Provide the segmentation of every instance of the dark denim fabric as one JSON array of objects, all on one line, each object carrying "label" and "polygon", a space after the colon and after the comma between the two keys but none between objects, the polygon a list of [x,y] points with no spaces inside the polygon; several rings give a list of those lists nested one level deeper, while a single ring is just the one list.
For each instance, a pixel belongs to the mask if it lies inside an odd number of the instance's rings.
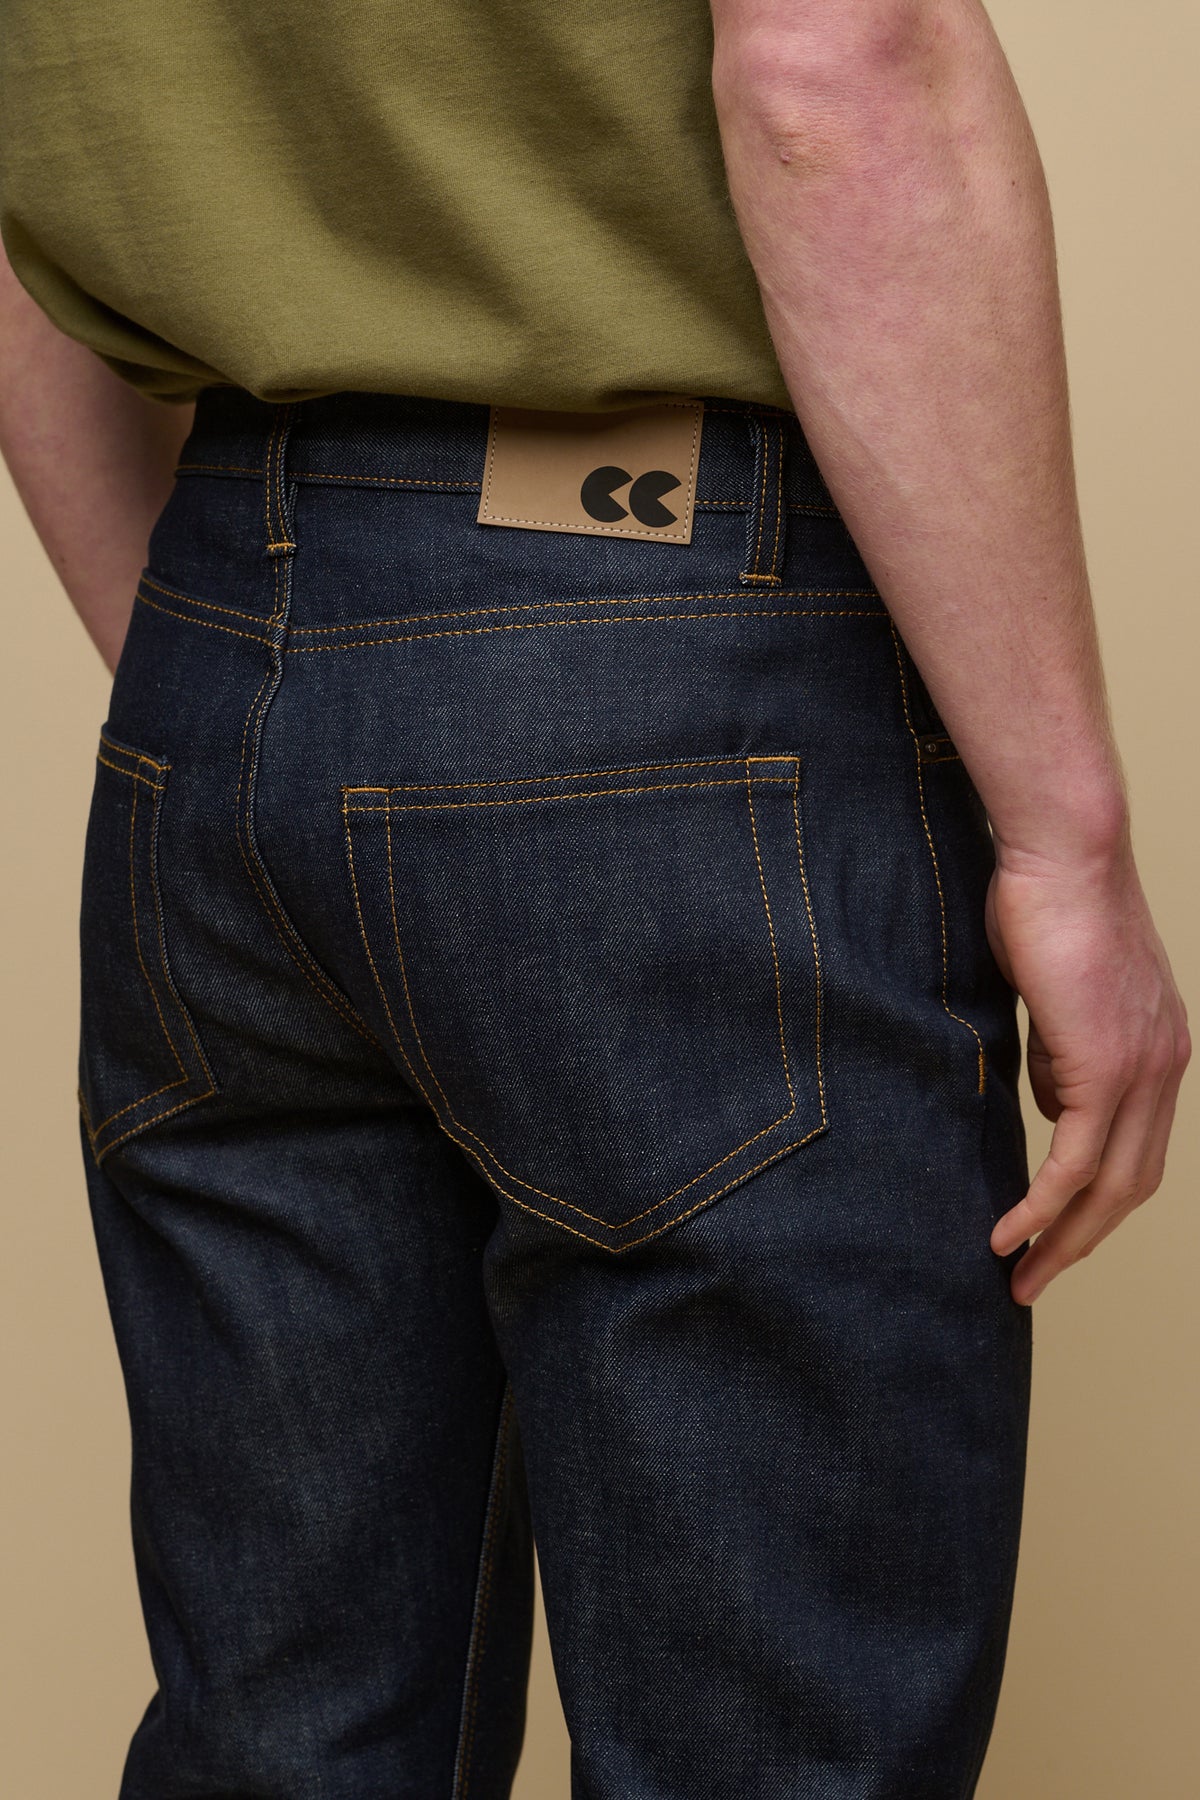
[{"label": "dark denim fabric", "polygon": [[129,1751],[122,1800],[501,1800],[522,1740],[535,1532],[579,1800],[960,1800],[973,1793],[994,1715],[1009,1625],[1023,1487],[1032,1323],[987,1235],[1026,1183],[1014,1004],[983,935],[992,841],[978,796],[829,498],[794,415],[714,401],[706,410],[691,546],[478,526],[486,408],[349,393],[282,407],[219,388],[203,393],[172,496],[156,525],[99,752],[84,879],[82,1093],[91,1205],[133,1421],[132,1517],[142,1598],[159,1684]]}]

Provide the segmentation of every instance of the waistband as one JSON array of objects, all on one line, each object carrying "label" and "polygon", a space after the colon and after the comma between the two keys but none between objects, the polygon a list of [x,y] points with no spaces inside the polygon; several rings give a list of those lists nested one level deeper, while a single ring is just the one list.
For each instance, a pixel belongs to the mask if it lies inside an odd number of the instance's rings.
[{"label": "waistband", "polygon": [[[271,441],[285,408],[288,416],[286,471],[289,481],[352,484],[396,492],[479,492],[491,409],[484,404],[377,393],[345,391],[294,402],[271,403],[237,387],[209,386],[198,394],[193,427],[179,455],[178,473],[263,480]],[[764,440],[772,440],[782,455],[784,500],[792,510],[828,513],[834,509],[796,414],[756,403],[705,397],[696,503],[699,508],[746,507],[753,503]]]}]

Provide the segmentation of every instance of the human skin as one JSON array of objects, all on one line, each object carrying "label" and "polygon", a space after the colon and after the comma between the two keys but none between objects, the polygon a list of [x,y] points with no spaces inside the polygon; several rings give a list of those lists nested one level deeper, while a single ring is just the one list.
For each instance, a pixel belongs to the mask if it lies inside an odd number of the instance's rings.
[{"label": "human skin", "polygon": [[[997,959],[1030,1011],[1029,1066],[1035,1101],[1056,1124],[1049,1153],[1024,1196],[996,1223],[990,1242],[999,1255],[1034,1237],[1011,1277],[1014,1299],[1030,1304],[1056,1274],[1086,1255],[1160,1184],[1179,1084],[1190,1053],[1185,1014],[1134,867],[1124,786],[1110,728],[1078,519],[1052,228],[1041,163],[1006,61],[978,0],[714,0],[713,91],[732,197],[788,389],[828,485],[989,810],[998,860],[988,899],[988,930]],[[47,552],[110,669],[115,665],[152,526],[192,411],[148,401],[52,327],[4,266],[0,268],[0,445]]]},{"label": "human skin", "polygon": [[1124,783],[1110,725],[1079,522],[1052,223],[1040,158],[1007,62],[979,0],[714,0],[713,90],[732,198],[786,383],[824,476],[989,812],[998,860],[986,907],[991,945],[1030,1013],[1028,1061],[1035,1102],[1054,1123],[1051,1146],[1028,1191],[995,1225],[990,1244],[1001,1255],[1034,1236],[1011,1277],[1014,1298],[1029,1304],[1061,1270],[1085,1256],[1160,1184],[1178,1090],[1190,1052],[1185,1012],[1134,866]]},{"label": "human skin", "polygon": [[0,447],[40,539],[64,587],[110,672],[114,670],[126,632],[151,528],[171,491],[175,462],[194,415],[193,405],[168,405],[145,398],[89,349],[60,333],[17,281],[4,254],[0,251]]}]

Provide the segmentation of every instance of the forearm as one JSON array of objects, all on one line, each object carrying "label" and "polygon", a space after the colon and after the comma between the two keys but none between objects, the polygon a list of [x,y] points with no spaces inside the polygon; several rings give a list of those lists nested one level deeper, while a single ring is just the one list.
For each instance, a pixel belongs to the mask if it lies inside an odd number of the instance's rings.
[{"label": "forearm", "polygon": [[192,408],[159,404],[145,399],[89,350],[60,334],[20,286],[0,252],[0,448],[32,522],[72,602],[110,670],[114,668],[128,624],[136,581],[144,565],[149,532],[169,493],[177,454],[191,422]]},{"label": "forearm", "polygon": [[1124,795],[1108,722],[1078,520],[1052,231],[1040,161],[1006,62],[978,0],[861,0],[713,0],[716,40],[714,91],[733,201],[756,273],[784,377],[830,489],[986,803],[1002,851],[1049,860],[1104,856],[1125,836]]}]

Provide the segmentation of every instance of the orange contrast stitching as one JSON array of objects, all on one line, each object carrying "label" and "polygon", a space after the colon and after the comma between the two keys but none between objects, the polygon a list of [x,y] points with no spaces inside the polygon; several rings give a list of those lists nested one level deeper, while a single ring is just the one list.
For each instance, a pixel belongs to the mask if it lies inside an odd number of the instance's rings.
[{"label": "orange contrast stitching", "polygon": [[[613,1246],[558,1219],[550,1220],[563,1229],[614,1254],[621,1254],[651,1239],[681,1222],[793,1150],[801,1147],[819,1135],[827,1127],[824,1118],[821,1123],[799,1139],[778,1148],[752,1168],[741,1173],[723,1187],[639,1237],[625,1244]],[[535,1207],[506,1190],[493,1178],[489,1178],[497,1191],[515,1204],[539,1217],[549,1217]],[[468,1154],[469,1150],[456,1139]]]},{"label": "orange contrast stitching", "polygon": [[[274,548],[278,540],[287,539],[280,483],[283,443],[292,408],[286,404],[277,410],[273,418],[267,453],[267,475],[265,501],[268,549]],[[272,501],[274,501],[279,528],[273,524],[271,514]]]},{"label": "orange contrast stitching", "polygon": [[[247,781],[247,752],[255,710],[265,694],[274,673],[273,669],[268,671],[251,703],[244,727],[238,788],[235,803],[235,833],[244,865],[277,936],[294,965],[322,1000],[361,1037],[378,1047],[378,1041],[365,1025],[357,1020],[336,990],[330,992],[317,981],[333,986],[318,965],[307,966],[308,951],[298,939],[293,945],[293,931],[264,871],[258,869],[252,859],[253,845],[249,824],[252,789]],[[247,797],[243,816],[243,791]],[[299,950],[306,960],[302,961]]]},{"label": "orange contrast stitching", "polygon": [[782,424],[776,424],[775,428],[778,440],[776,447],[776,507],[774,536],[771,557],[772,579],[778,582],[781,578],[779,571],[779,550],[783,511],[783,490],[784,440]]},{"label": "orange contrast stitching", "polygon": [[360,640],[349,644],[309,646],[287,645],[285,653],[291,655],[361,650],[367,648],[469,636],[553,628],[603,627],[627,624],[651,624],[712,619],[751,618],[884,617],[883,609],[766,609],[756,608],[679,614],[657,614],[647,613],[612,617],[515,623]]},{"label": "orange contrast stitching", "polygon": [[[366,471],[347,473],[338,473],[296,469],[292,471],[292,479],[299,481],[355,482],[367,485],[415,486],[429,491],[452,490],[481,491],[481,481],[433,476],[408,478],[388,476]],[[230,472],[261,478],[264,474],[264,468],[235,465],[189,462],[177,465],[175,472]],[[747,509],[752,502],[745,500],[712,499],[696,497],[694,509],[729,507]],[[825,516],[837,516],[835,507],[800,502],[787,502],[788,509],[816,513]]]},{"label": "orange contrast stitching", "polygon": [[151,588],[156,592],[181,601],[187,604],[259,624],[266,624],[271,616],[232,608],[200,599],[152,580],[143,574],[139,585]]},{"label": "orange contrast stitching", "polygon": [[111,739],[102,728],[100,734],[100,741],[116,754],[134,759],[139,762],[148,764],[158,772],[162,774],[169,772],[170,764],[161,762],[139,751],[133,750]]},{"label": "orange contrast stitching", "polygon": [[343,820],[347,846],[348,864],[360,933],[370,969],[381,998],[391,1031],[414,1086],[432,1110],[436,1110],[414,1067],[398,1031],[388,998],[370,947],[357,879],[352,837],[347,808],[343,803]]},{"label": "orange contrast stitching", "polygon": [[482,485],[480,481],[454,478],[425,477],[405,478],[378,475],[367,472],[357,473],[329,473],[295,470],[292,478],[296,480],[325,481],[345,481],[393,485],[417,486],[429,489],[464,489],[479,492]]},{"label": "orange contrast stitching", "polygon": [[768,428],[765,422],[759,421],[760,436],[758,446],[761,459],[761,479],[757,507],[757,532],[754,552],[751,562],[751,571],[759,571],[759,565],[769,454]]},{"label": "orange contrast stitching", "polygon": [[148,786],[155,792],[162,792],[165,784],[156,783],[136,770],[131,770],[113,762],[98,752],[96,760],[105,766],[132,780],[140,782]]},{"label": "orange contrast stitching", "polygon": [[799,763],[797,762],[793,784],[793,796],[792,807],[799,868],[814,957],[815,1043],[815,1056],[822,1125],[828,1123],[823,1068],[822,1032],[823,1028],[823,996],[824,976],[815,917],[810,894],[799,816]]},{"label": "orange contrast stitching", "polygon": [[[585,527],[565,522],[526,519],[514,516],[494,515],[490,513],[490,496],[496,456],[496,440],[500,411],[511,409],[493,405],[490,409],[480,513],[488,515],[484,523],[522,525],[530,524],[555,526],[559,529],[595,535],[621,535],[629,537],[643,537],[643,531],[633,528],[596,525]],[[653,404],[680,410],[692,409],[693,415],[693,428],[687,480],[689,493],[695,476],[699,435],[704,408],[701,401],[669,400]],[[674,542],[687,542],[687,533],[661,530],[655,532],[655,540]]]},{"label": "orange contrast stitching", "polygon": [[[539,1188],[515,1174],[503,1164],[482,1138],[456,1116],[430,1062],[416,1020],[399,933],[395,904],[395,892],[390,817],[392,811],[457,809],[462,803],[449,803],[448,808],[402,806],[398,807],[351,807],[347,796],[352,792],[391,792],[386,789],[344,789],[343,813],[351,878],[360,930],[369,965],[382,999],[389,1024],[406,1067],[426,1102],[430,1103],[429,1092],[414,1069],[400,1035],[369,944],[357,880],[349,816],[351,812],[383,812],[387,814],[387,840],[388,874],[395,947],[409,1019],[422,1060],[450,1120],[459,1130],[453,1131],[443,1118],[442,1123],[448,1135],[478,1163],[489,1180],[494,1179],[483,1165],[479,1151],[509,1179],[525,1189],[610,1231],[623,1230],[667,1205],[780,1125],[795,1113],[797,1104],[788,1063],[782,1005],[782,987],[773,924],[759,850],[752,797],[752,763],[757,762],[792,762],[793,774],[790,784],[793,788],[793,813],[799,851],[800,843],[798,812],[795,795],[799,777],[799,759],[785,756],[744,759],[745,776],[756,858],[762,890],[775,970],[781,1050],[785,1077],[791,1101],[788,1111],[729,1152],[669,1195],[628,1219],[617,1224],[612,1224],[589,1213],[583,1208]],[[663,784],[646,787],[605,790],[592,794],[575,794],[551,797],[572,799],[601,797],[601,793],[633,793],[670,791],[674,788],[744,784],[740,775],[736,781]],[[826,1121],[823,1081],[821,1074],[820,1020],[818,1011],[815,1022],[818,1083],[821,1094],[822,1118],[818,1131],[824,1128]],[[809,904],[808,916],[819,978],[819,953],[817,948],[813,915]],[[496,801],[464,804],[502,805],[530,803],[529,796],[509,801]],[[563,1223],[533,1206],[526,1206],[527,1210],[556,1223]],[[761,782],[783,785],[785,778],[765,776],[756,778]],[[603,1244],[602,1240],[583,1232],[575,1233],[594,1243]],[[495,1183],[499,1190],[518,1204],[526,1205]],[[472,1139],[479,1149],[474,1151],[459,1132]],[[801,869],[807,902],[807,881],[804,873],[801,851]],[[805,1136],[789,1149],[809,1140]],[[735,759],[724,766],[733,766],[742,759]],[[649,768],[669,767],[673,765],[650,765]],[[718,1195],[709,1195],[702,1205]],[[678,1217],[689,1216],[686,1212]]]},{"label": "orange contrast stitching", "polygon": [[[601,596],[566,601],[556,600],[506,604],[488,607],[458,608],[445,612],[410,615],[312,627],[294,627],[290,635],[327,635],[336,632],[362,631],[395,625],[433,622],[450,617],[456,618],[514,612],[542,611],[549,608],[572,609],[581,607],[741,598],[741,589],[704,591],[666,595]],[[847,589],[819,590],[796,588],[783,590],[775,597],[844,598],[877,598],[875,589]],[[884,617],[885,608],[880,604],[875,610]],[[190,600],[189,596],[178,594],[176,598]]]},{"label": "orange contrast stitching", "polygon": [[[248,758],[252,721],[256,726],[269,698],[268,689],[277,671],[274,666],[268,670],[250,704],[243,729],[238,787],[235,799],[235,836],[245,869],[272,926],[291,961],[317,995],[360,1037],[379,1048],[377,1039],[355,1015],[296,934],[275,893],[267,871],[259,866],[252,835],[252,785],[248,778]],[[292,408],[286,406],[274,421],[268,453],[267,497],[265,503],[268,539],[271,535],[270,512],[272,479],[278,484],[278,467],[272,474],[277,439],[281,440],[284,421]],[[282,558],[276,558],[274,566],[275,605],[268,624],[282,618],[286,595],[281,585]],[[203,620],[190,621],[208,628],[232,630]],[[282,497],[277,485],[277,495],[282,517]],[[270,646],[271,639],[263,637],[255,639]]]},{"label": "orange contrast stitching", "polygon": [[215,1093],[216,1088],[211,1086],[202,1093],[192,1095],[175,1105],[153,1115],[151,1119],[142,1121],[127,1130],[104,1146],[103,1150],[95,1152],[98,1162],[125,1141],[151,1125],[155,1125]]},{"label": "orange contrast stitching", "polygon": [[[216,1092],[187,1011],[181,1007],[201,1067],[208,1076],[210,1085],[205,1092],[191,1095],[187,1101],[142,1121],[98,1151],[97,1144],[100,1135],[110,1124],[161,1095],[198,1080],[197,1075],[186,1068],[164,1017],[158,993],[147,969],[141,945],[136,894],[136,826],[138,793],[135,787],[131,792],[129,867],[131,910],[135,949],[140,970],[151,998],[159,1024],[180,1072],[176,1079],[124,1105],[93,1126],[86,1103],[81,1093],[80,1100],[91,1146],[98,1160],[130,1136],[174,1112]],[[127,778],[144,783],[159,793],[164,792],[165,784],[154,784],[133,770],[123,769],[101,757],[102,762]],[[160,953],[165,973],[166,961],[161,910],[154,890]],[[165,773],[169,765],[160,764],[138,752],[127,750],[126,755],[160,769]],[[116,748],[102,731],[101,740],[111,748]]]},{"label": "orange contrast stitching", "polygon": [[[355,786],[342,788],[344,794],[359,793],[382,794],[417,792],[444,792],[480,788],[551,784],[566,781],[585,780],[618,775],[657,772],[669,770],[729,766],[730,758],[724,757],[681,761],[647,765],[622,766],[598,771],[580,771],[548,776],[520,777],[438,784],[397,784],[390,786]],[[755,762],[792,761],[793,757],[764,755],[753,758]]]},{"label": "orange contrast stitching", "polygon": [[272,531],[270,513],[272,462],[275,437],[278,431],[280,422],[280,414],[277,410],[272,416],[271,427],[268,437],[263,498],[264,502],[265,539],[269,543],[274,535]]},{"label": "orange contrast stitching", "polygon": [[211,621],[194,618],[193,616],[164,606],[139,592],[136,597],[140,603],[164,614],[207,629],[215,630],[269,646],[270,640],[266,635],[252,634]]},{"label": "orange contrast stitching", "polygon": [[[664,792],[701,787],[742,786],[741,776],[701,781],[654,784],[642,786],[628,786],[589,791],[469,801],[388,804],[381,806],[347,805],[346,810],[357,813],[403,812],[427,810],[440,811],[523,805],[585,800],[594,798]],[[759,785],[788,785],[787,778],[782,776],[757,777]],[[386,789],[346,789],[345,793],[363,792],[374,793],[391,791]]]},{"label": "orange contrast stitching", "polygon": [[[775,975],[778,1019],[781,1051],[786,1083],[792,1103],[789,1113],[781,1117],[786,1118],[796,1111],[797,1102],[791,1079],[786,1046],[782,1002],[782,983],[773,923],[760,851],[753,801],[753,785],[749,759],[747,759],[745,782],[755,856],[766,915]],[[793,790],[798,780],[798,763],[792,778]],[[765,778],[772,781],[779,778]]]},{"label": "orange contrast stitching", "polygon": [[[613,1225],[577,1205],[538,1187],[509,1169],[482,1138],[455,1114],[428,1056],[417,1023],[399,935],[395,901],[391,830],[391,809],[388,809],[387,838],[389,889],[396,954],[401,973],[407,1012],[422,1060],[447,1114],[462,1131],[477,1144],[487,1157],[505,1176],[530,1192],[609,1230],[622,1230],[666,1205],[781,1124],[795,1112],[797,1103],[791,1081],[783,1035],[781,991],[776,987],[785,1078],[792,1104],[786,1112],[663,1199],[624,1221]],[[675,785],[742,785],[740,778],[733,783],[665,784],[660,788],[611,790],[615,792],[665,792]],[[768,906],[767,913],[773,958],[775,954],[774,934]],[[599,797],[594,795],[570,795],[572,799]],[[491,803],[497,805],[529,803],[522,801]],[[426,810],[422,808],[401,807],[397,811]],[[775,966],[778,983],[778,962]]]},{"label": "orange contrast stitching", "polygon": [[151,996],[158,1021],[180,1072],[181,1079],[187,1080],[187,1071],[164,1018],[158,996],[147,970],[141,947],[136,894],[136,867],[135,860],[138,793],[136,787],[132,792],[129,841],[129,868],[131,911],[135,949],[139,967]]},{"label": "orange contrast stitching", "polygon": [[898,635],[893,621],[890,627],[900,680],[904,716],[916,753],[918,796],[923,828],[930,854],[939,902],[942,960],[941,1004],[948,1016],[968,1030],[976,1040],[978,1051],[978,1092],[983,1095],[986,1085],[986,1060],[983,1040],[976,1027],[949,1007],[947,996],[949,970],[947,912],[939,862],[927,810],[919,736],[914,727],[910,712],[908,686]]}]

